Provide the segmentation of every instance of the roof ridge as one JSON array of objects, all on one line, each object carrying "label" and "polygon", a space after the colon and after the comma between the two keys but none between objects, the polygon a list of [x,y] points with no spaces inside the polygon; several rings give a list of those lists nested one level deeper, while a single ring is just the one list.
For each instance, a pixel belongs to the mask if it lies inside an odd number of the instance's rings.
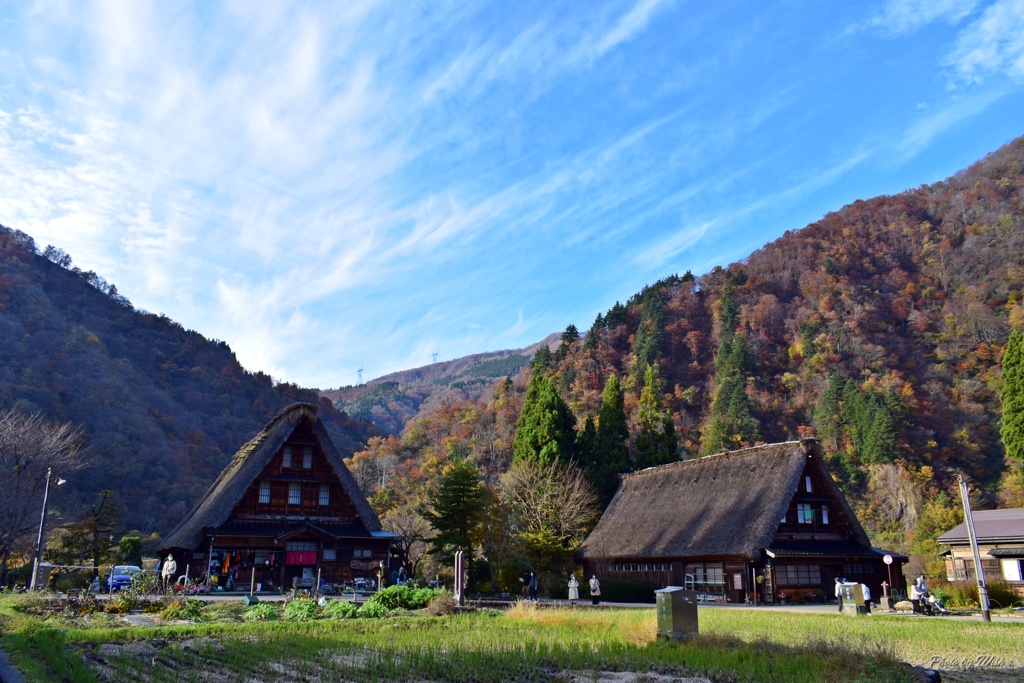
[{"label": "roof ridge", "polygon": [[732,451],[725,451],[646,468],[621,475],[622,479],[644,474],[649,474],[656,471],[665,471],[671,468],[679,468],[685,466],[693,466],[697,463],[702,463],[717,458],[726,459],[748,455],[755,451],[766,449],[777,449],[781,447],[799,444],[806,446],[807,442],[813,442],[818,440],[813,438],[809,438],[792,441],[760,444]]}]

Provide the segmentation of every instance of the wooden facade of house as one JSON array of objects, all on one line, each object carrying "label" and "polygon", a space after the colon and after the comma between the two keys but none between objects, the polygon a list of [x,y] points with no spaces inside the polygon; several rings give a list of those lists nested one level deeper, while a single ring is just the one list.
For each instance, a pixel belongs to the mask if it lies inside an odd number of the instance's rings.
[{"label": "wooden facade of house", "polygon": [[648,580],[659,586],[680,586],[695,589],[704,600],[774,603],[787,598],[833,599],[836,576],[868,585],[877,599],[883,595],[882,582],[904,588],[901,565],[907,561],[906,556],[891,552],[892,566],[884,564],[885,551],[872,548],[864,530],[828,472],[817,439],[760,446],[661,466],[624,475],[615,497],[577,555],[586,572],[607,579]]},{"label": "wooden facade of house", "polygon": [[[972,512],[983,572],[987,579],[1002,579],[1019,594],[1024,595],[1024,507],[995,510],[977,510]],[[975,567],[966,524],[963,523],[939,536],[938,542],[949,546],[949,550],[945,552],[947,579],[951,581],[976,581]]]},{"label": "wooden facade of house", "polygon": [[329,437],[312,404],[299,403],[284,410],[238,452],[193,510],[162,543],[161,560],[172,553],[181,576],[211,578],[211,583],[222,588],[233,586],[248,590],[252,582],[266,589],[313,585],[317,576],[330,583],[350,583],[358,577],[377,579],[382,564],[386,566],[393,534],[385,532]]}]

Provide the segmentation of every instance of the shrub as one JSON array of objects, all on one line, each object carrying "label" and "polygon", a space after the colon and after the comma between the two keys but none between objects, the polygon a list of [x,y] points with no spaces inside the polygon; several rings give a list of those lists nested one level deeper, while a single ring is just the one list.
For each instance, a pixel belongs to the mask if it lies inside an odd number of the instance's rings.
[{"label": "shrub", "polygon": [[[601,581],[601,597],[603,601],[615,602],[656,603],[654,591],[660,587],[651,581],[637,580],[607,579]],[[581,587],[581,598],[589,598],[589,592],[585,581]]]},{"label": "shrub", "polygon": [[436,591],[436,593],[426,606],[425,613],[430,616],[442,616],[454,614],[459,611],[458,605],[452,594],[446,591]]},{"label": "shrub", "polygon": [[435,595],[442,591],[426,588],[415,588],[400,585],[386,588],[376,593],[368,600],[367,604],[372,603],[381,605],[390,611],[397,609],[423,609]]},{"label": "shrub", "polygon": [[358,617],[359,606],[349,601],[343,600],[335,600],[327,603],[322,610],[322,617],[332,619],[349,619]]},{"label": "shrub", "polygon": [[242,617],[247,621],[278,621],[281,617],[281,613],[276,604],[266,603],[258,603],[248,608]]},{"label": "shrub", "polygon": [[379,602],[375,602],[371,600],[362,605],[358,611],[358,618],[381,618],[389,616],[391,612],[391,610]]},{"label": "shrub", "polygon": [[143,610],[147,612],[160,612],[164,610],[167,604],[162,597],[145,594],[142,590],[135,588],[128,588],[114,593],[106,603],[106,609],[107,613],[122,614],[135,610]]},{"label": "shrub", "polygon": [[[973,581],[959,581],[947,585],[936,594],[941,597],[945,593],[948,597],[942,601],[948,606],[964,608],[977,608],[981,605],[977,583]],[[992,608],[1008,607],[1022,599],[1005,581],[988,579],[986,583]]]},{"label": "shrub", "polygon": [[288,602],[285,606],[284,611],[284,619],[291,621],[310,621],[319,618],[320,608],[314,601],[307,599],[297,599]]},{"label": "shrub", "polygon": [[198,599],[185,597],[185,598],[175,600],[168,605],[161,613],[161,617],[165,620],[183,620],[193,622],[199,622],[203,620],[202,610],[204,603]]}]

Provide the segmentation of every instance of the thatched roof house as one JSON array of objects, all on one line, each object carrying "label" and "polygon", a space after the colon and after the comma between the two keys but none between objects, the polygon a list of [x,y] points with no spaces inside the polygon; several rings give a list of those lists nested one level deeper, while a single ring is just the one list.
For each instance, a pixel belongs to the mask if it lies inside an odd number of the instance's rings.
[{"label": "thatched roof house", "polygon": [[362,574],[375,576],[380,563],[387,560],[389,542],[393,535],[383,531],[380,522],[345,465],[312,404],[300,403],[287,407],[237,453],[188,516],[161,543],[160,557],[173,554],[183,575],[188,567],[190,576],[212,575],[218,585],[251,581],[272,585],[308,584],[317,573],[332,582],[344,582]]},{"label": "thatched roof house", "polygon": [[755,587],[761,587],[760,599],[775,600],[779,592],[832,594],[835,575],[875,585],[877,591],[888,574],[881,561],[885,553],[872,548],[864,530],[827,471],[820,445],[815,439],[754,447],[661,466],[624,475],[618,491],[598,524],[577,553],[589,571],[613,579],[646,579],[662,585],[693,585],[709,597],[738,601],[751,600]]}]

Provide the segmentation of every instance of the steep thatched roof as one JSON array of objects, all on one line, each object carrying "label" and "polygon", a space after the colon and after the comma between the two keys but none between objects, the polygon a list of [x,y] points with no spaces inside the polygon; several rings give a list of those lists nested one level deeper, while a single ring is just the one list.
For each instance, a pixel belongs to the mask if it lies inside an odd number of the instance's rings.
[{"label": "steep thatched roof", "polygon": [[379,531],[382,525],[344,463],[317,414],[317,406],[306,403],[297,403],[283,410],[258,434],[241,448],[188,516],[161,544],[161,553],[173,549],[196,549],[203,543],[206,529],[219,527],[227,520],[231,512],[285,441],[303,421],[308,423],[349,498],[357,509],[359,519],[369,532]]},{"label": "steep thatched roof", "polygon": [[805,465],[818,469],[849,523],[857,541],[864,547],[871,547],[866,534],[826,470],[818,441],[808,440],[761,446],[678,462],[625,475],[615,496],[596,527],[581,547],[577,556],[589,560],[619,558],[728,556],[758,559],[762,549],[771,545],[775,533],[799,484]]}]

